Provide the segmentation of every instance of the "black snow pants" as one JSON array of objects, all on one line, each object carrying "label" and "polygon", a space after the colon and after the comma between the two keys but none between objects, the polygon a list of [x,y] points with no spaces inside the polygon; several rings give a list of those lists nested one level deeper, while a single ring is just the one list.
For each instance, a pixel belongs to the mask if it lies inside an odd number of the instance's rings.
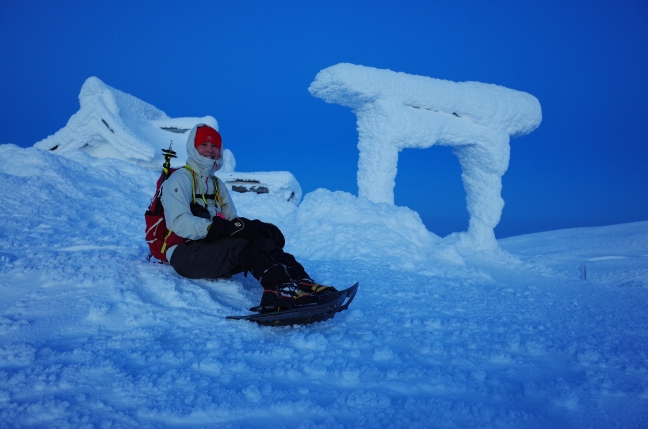
[{"label": "black snow pants", "polygon": [[295,260],[294,256],[277,247],[271,239],[260,241],[253,241],[245,239],[228,237],[206,243],[202,240],[191,241],[179,244],[173,252],[171,257],[170,264],[180,276],[194,279],[226,277],[237,273],[249,271],[261,284],[266,289],[274,289],[291,282],[298,282],[309,277],[302,265]]}]

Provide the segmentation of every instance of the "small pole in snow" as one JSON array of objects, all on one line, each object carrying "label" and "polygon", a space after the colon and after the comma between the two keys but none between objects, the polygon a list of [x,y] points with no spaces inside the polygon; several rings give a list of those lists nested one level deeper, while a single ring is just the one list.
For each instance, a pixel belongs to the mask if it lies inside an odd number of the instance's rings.
[{"label": "small pole in snow", "polygon": [[580,273],[581,277],[583,280],[587,280],[587,274],[586,265],[580,265],[579,268]]}]

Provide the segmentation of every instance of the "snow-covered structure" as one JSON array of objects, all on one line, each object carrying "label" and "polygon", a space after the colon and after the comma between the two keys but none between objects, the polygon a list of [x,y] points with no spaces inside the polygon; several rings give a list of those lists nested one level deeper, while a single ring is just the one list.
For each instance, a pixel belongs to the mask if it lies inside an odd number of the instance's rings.
[{"label": "snow-covered structure", "polygon": [[220,178],[231,191],[242,193],[252,192],[258,194],[269,194],[290,202],[297,204],[301,201],[302,193],[301,187],[293,174],[287,171],[259,172],[244,172],[228,171],[223,169],[215,173]]},{"label": "snow-covered structure", "polygon": [[218,129],[217,120],[210,116],[198,117],[170,118],[163,112],[150,104],[107,85],[96,77],[90,77],[84,83],[79,94],[80,110],[70,117],[66,126],[52,135],[34,145],[38,148],[59,153],[75,150],[80,150],[98,158],[110,157],[144,165],[161,165],[162,155],[160,149],[167,148],[173,140],[173,149],[177,152],[179,160],[186,160],[185,142],[190,128],[199,123],[205,123]]},{"label": "snow-covered structure", "polygon": [[435,144],[452,146],[461,164],[463,184],[466,191],[467,209],[470,217],[468,233],[458,236],[473,248],[492,249],[497,247],[493,230],[499,221],[504,204],[501,194],[501,178],[508,168],[510,150],[509,139],[531,133],[541,123],[541,108],[537,99],[530,94],[495,85],[476,82],[455,82],[344,63],[320,71],[308,89],[311,94],[328,102],[350,107],[357,116],[359,158],[357,178],[359,195],[375,202],[394,203],[394,191],[398,154],[403,148],[427,148]]},{"label": "snow-covered structure", "polygon": [[[114,158],[149,167],[158,168],[162,165],[163,159],[161,149],[166,149],[173,141],[173,149],[177,154],[177,159],[172,161],[175,167],[184,165],[187,157],[186,150],[186,141],[190,130],[198,123],[204,123],[218,129],[218,123],[212,116],[196,117],[170,118],[161,110],[131,95],[111,87],[96,77],[90,77],[85,82],[79,95],[80,109],[68,121],[65,127],[33,146],[59,154],[74,151],[85,152],[96,158]],[[298,204],[302,195],[301,186],[290,172],[273,172],[243,173],[234,171],[236,163],[233,153],[226,147],[223,152],[223,166],[218,175],[230,190],[237,192],[267,193]]]}]

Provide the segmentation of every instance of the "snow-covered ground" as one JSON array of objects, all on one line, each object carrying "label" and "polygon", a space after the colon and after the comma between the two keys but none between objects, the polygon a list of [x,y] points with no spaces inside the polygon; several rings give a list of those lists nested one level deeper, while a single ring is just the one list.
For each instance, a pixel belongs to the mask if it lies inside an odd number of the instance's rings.
[{"label": "snow-covered ground", "polygon": [[306,195],[299,206],[267,194],[232,194],[240,214],[274,222],[286,232],[288,247],[318,281],[343,287],[359,280],[360,289],[350,309],[325,322],[301,327],[261,327],[248,322],[225,320],[227,314],[243,314],[260,300],[261,289],[254,279],[241,276],[218,280],[190,280],[179,277],[171,267],[147,262],[143,217],[159,172],[121,160],[97,159],[77,150],[60,155],[34,148],[0,144],[0,427],[84,428],[147,427],[264,428],[648,428],[648,222],[614,226],[557,231],[499,240],[502,251],[471,254],[424,230],[416,213],[406,208],[373,203],[345,193],[320,190]]}]

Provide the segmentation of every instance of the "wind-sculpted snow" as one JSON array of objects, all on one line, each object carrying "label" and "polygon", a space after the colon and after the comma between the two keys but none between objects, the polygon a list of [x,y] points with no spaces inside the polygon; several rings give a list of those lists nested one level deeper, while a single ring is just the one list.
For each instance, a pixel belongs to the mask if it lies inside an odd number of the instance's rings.
[{"label": "wind-sculpted snow", "polygon": [[427,231],[417,213],[405,207],[398,207],[383,203],[374,203],[365,198],[357,197],[345,192],[332,192],[324,189],[320,189],[307,195],[299,207],[287,219],[294,235],[288,234],[289,251],[311,260],[357,260],[402,270],[418,270],[441,275],[449,268],[461,267],[460,273],[465,269],[462,258],[453,247],[446,244],[436,235]]},{"label": "wind-sculpted snow", "polygon": [[[161,110],[137,98],[109,86],[96,77],[90,77],[85,82],[79,95],[80,109],[69,120],[65,127],[43,140],[35,144],[37,148],[61,153],[80,150],[99,158],[109,157],[147,165],[159,165],[163,156],[159,150],[168,148],[171,142],[182,166],[187,158],[185,146],[189,130],[198,123],[205,123],[219,129],[216,120],[210,116],[202,117],[170,118]],[[224,160],[228,161],[229,155],[224,154]]]},{"label": "wind-sculpted snow", "polygon": [[[170,118],[163,112],[155,107],[137,98],[109,86],[96,77],[86,79],[79,95],[80,110],[71,117],[66,126],[47,138],[35,144],[34,147],[57,154],[68,154],[72,152],[84,152],[96,158],[115,158],[158,170],[163,161],[162,149],[168,149],[173,142],[172,148],[176,153],[177,157],[171,160],[171,165],[176,168],[184,166],[187,158],[186,143],[189,132],[197,123],[205,123],[218,129],[217,121],[211,116],[202,117]],[[235,172],[236,160],[231,150],[223,148],[223,165],[218,173],[230,191],[234,187],[243,192],[258,188],[262,191],[291,201],[298,205],[302,195],[301,187],[291,172]]]},{"label": "wind-sculpted snow", "polygon": [[[213,280],[190,280],[179,277],[171,267],[147,262],[143,215],[159,174],[136,165],[109,158],[97,159],[75,150],[58,157],[47,151],[0,145],[0,377],[0,428],[170,427],[231,428],[443,428],[454,427],[517,428],[648,427],[648,322],[645,316],[648,297],[648,223],[554,232],[501,240],[500,246],[508,251],[481,256],[461,253],[461,262],[438,246],[439,237],[423,234],[415,212],[324,189],[307,195],[300,206],[267,194],[232,194],[242,215],[273,221],[285,231],[289,246],[318,281],[345,287],[359,280],[360,289],[350,309],[325,322],[307,326],[274,328],[224,320],[227,314],[243,314],[260,300],[261,289],[252,276]],[[578,265],[587,265],[588,280],[581,279]],[[391,209],[396,216],[378,222]]]},{"label": "wind-sculpted snow", "polygon": [[319,72],[309,88],[310,93],[328,102],[350,107],[357,116],[359,157],[357,178],[359,195],[375,202],[393,203],[398,153],[405,148],[428,148],[435,144],[452,146],[460,162],[469,218],[468,232],[453,237],[453,243],[468,247],[494,251],[497,247],[494,230],[500,219],[504,203],[501,197],[501,179],[508,168],[510,150],[509,139],[530,133],[540,125],[542,115],[539,101],[530,94],[480,82],[453,82],[344,63],[330,67]]}]

